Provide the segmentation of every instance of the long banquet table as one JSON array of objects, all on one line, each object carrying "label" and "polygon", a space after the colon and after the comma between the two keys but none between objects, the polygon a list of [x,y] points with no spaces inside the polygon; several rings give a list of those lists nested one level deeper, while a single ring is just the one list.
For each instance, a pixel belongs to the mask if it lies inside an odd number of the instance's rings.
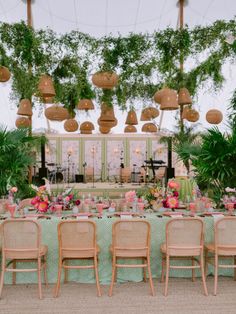
[{"label": "long banquet table", "polygon": [[[109,214],[104,214],[101,219],[97,217],[89,218],[97,223],[97,241],[100,248],[99,261],[99,277],[101,284],[109,284],[111,279],[111,257],[109,251],[109,247],[111,243],[112,235],[112,225],[118,218],[115,217],[109,218]],[[37,219],[42,228],[42,243],[48,245],[48,264],[47,268],[48,280],[51,283],[55,283],[57,279],[58,255],[58,249],[57,226],[61,218],[53,216],[49,219]],[[158,217],[157,213],[145,214],[145,219],[151,223],[151,266],[153,279],[161,276],[161,257],[160,246],[165,240],[165,227],[167,222],[173,218],[165,217]],[[83,283],[95,283],[94,272],[95,271],[82,269],[83,270],[69,270],[69,280],[76,281]],[[138,268],[136,269],[119,269],[117,277],[118,282],[133,281],[137,282],[142,280],[142,270]],[[207,243],[213,241],[214,223],[214,218],[210,217],[204,217],[205,231],[205,242]],[[37,278],[36,273],[17,273],[17,283],[26,283],[37,282]],[[190,270],[171,270],[170,276],[177,277],[190,277],[191,273]],[[231,276],[234,272],[229,269],[220,269],[218,274]],[[5,277],[5,283],[11,283],[11,274],[7,273]],[[209,267],[209,272],[212,273],[212,267]],[[198,272],[195,273],[199,276]],[[20,264],[18,267],[22,267]]]}]

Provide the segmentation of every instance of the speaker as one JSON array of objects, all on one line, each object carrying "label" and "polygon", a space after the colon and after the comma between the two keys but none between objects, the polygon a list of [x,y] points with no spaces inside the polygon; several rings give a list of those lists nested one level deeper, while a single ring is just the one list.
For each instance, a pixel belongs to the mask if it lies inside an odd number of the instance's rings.
[{"label": "speaker", "polygon": [[173,168],[167,168],[167,180],[175,177],[175,169]]},{"label": "speaker", "polygon": [[75,177],[75,182],[78,183],[84,182],[84,175],[82,175],[76,174]]},{"label": "speaker", "polygon": [[45,177],[46,179],[48,176],[48,168],[44,167],[40,168],[39,169],[39,178],[41,179]]}]

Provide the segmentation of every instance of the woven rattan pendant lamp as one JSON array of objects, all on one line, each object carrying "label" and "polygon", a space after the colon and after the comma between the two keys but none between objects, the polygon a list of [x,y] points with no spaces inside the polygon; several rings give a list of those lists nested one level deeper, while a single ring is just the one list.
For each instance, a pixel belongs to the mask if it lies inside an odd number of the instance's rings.
[{"label": "woven rattan pendant lamp", "polygon": [[17,128],[29,128],[31,126],[31,122],[29,118],[27,117],[18,117],[16,120],[15,124]]},{"label": "woven rattan pendant lamp", "polygon": [[0,82],[7,82],[10,78],[11,74],[8,68],[4,66],[0,66]]},{"label": "woven rattan pendant lamp", "polygon": [[92,81],[95,86],[104,89],[111,89],[117,85],[118,81],[119,78],[117,74],[113,72],[96,72],[92,77]]},{"label": "woven rattan pendant lamp", "polygon": [[213,124],[217,124],[221,123],[223,119],[223,115],[221,111],[214,109],[209,110],[206,114],[206,119],[208,123]]},{"label": "woven rattan pendant lamp", "polygon": [[64,129],[68,132],[73,132],[77,131],[79,126],[77,121],[74,119],[67,119],[64,123]]},{"label": "woven rattan pendant lamp", "polygon": [[83,134],[92,134],[93,129],[94,131],[94,126],[92,122],[88,121],[83,122],[80,126],[80,133]]},{"label": "woven rattan pendant lamp", "polygon": [[157,126],[155,124],[151,123],[145,123],[142,127],[142,132],[152,133],[156,133],[157,131]]},{"label": "woven rattan pendant lamp", "polygon": [[179,109],[178,101],[177,97],[177,93],[176,91],[172,89],[166,88],[162,93],[160,108],[160,110],[174,110]]},{"label": "woven rattan pendant lamp", "polygon": [[20,102],[20,103],[17,113],[19,115],[28,116],[32,116],[33,112],[32,111],[32,105],[30,100],[28,99],[22,99]]},{"label": "woven rattan pendant lamp", "polygon": [[78,103],[78,110],[86,110],[84,111],[92,110],[94,109],[94,105],[91,99],[81,99]]},{"label": "woven rattan pendant lamp", "polygon": [[136,127],[133,125],[127,125],[126,127],[125,125],[124,133],[136,133],[137,131]]},{"label": "woven rattan pendant lamp", "polygon": [[187,88],[180,88],[178,95],[178,101],[179,105],[188,105],[192,104],[192,100],[189,92]]},{"label": "woven rattan pendant lamp", "polygon": [[54,105],[50,107],[49,106],[46,110],[45,108],[45,114],[46,118],[52,121],[62,121],[66,119],[68,119],[69,115],[68,110],[58,105]]},{"label": "woven rattan pendant lamp", "polygon": [[48,75],[45,74],[40,77],[40,78],[38,86],[38,89],[40,93],[43,97],[51,97],[55,96],[55,90],[53,84],[52,78]]},{"label": "woven rattan pendant lamp", "polygon": [[128,113],[125,124],[133,125],[137,125],[138,123],[138,121],[136,113],[134,110],[135,109],[131,109]]}]

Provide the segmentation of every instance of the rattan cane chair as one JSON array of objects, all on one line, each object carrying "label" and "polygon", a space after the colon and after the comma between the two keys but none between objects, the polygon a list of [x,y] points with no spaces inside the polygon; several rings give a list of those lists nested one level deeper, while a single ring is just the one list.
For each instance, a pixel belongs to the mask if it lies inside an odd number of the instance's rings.
[{"label": "rattan cane chair", "polygon": [[[204,290],[205,295],[208,295],[205,279],[204,272],[204,260],[203,255],[204,249],[203,226],[203,221],[199,218],[173,218],[167,223],[166,228],[166,243],[161,245],[162,261],[162,272],[161,281],[164,282],[164,267],[166,271],[165,289],[164,294],[166,297],[168,292],[169,270],[172,269],[192,269],[192,280],[195,281],[195,269],[200,268]],[[170,259],[182,260],[191,259],[192,265],[170,265]]]},{"label": "rattan cane chair", "polygon": [[[123,221],[118,221],[113,224],[112,229],[112,244],[110,249],[112,254],[112,278],[109,292],[109,296],[112,296],[113,287],[116,276],[117,268],[135,268],[139,267],[143,268],[144,279],[146,282],[146,277],[145,268],[147,268],[148,273],[149,277],[149,281],[152,295],[154,295],[154,291],[150,263],[150,226],[149,222],[142,220],[127,220]],[[122,264],[118,263],[118,259],[142,259],[142,264]]]},{"label": "rattan cane chair", "polygon": [[[36,222],[32,220],[19,219],[15,220],[13,219],[4,221],[1,226],[2,230],[2,270],[0,284],[0,297],[1,297],[4,280],[4,275],[6,271],[13,273],[13,284],[17,283],[16,282],[16,272],[37,272],[38,276],[38,282],[39,298],[42,299],[41,276],[41,270],[44,269],[44,274],[45,284],[47,284],[46,265],[47,246],[41,244],[41,229],[40,225]],[[16,266],[18,262],[37,262],[37,268],[31,268],[17,269]],[[8,268],[10,264],[12,264],[12,268]]]},{"label": "rattan cane chair", "polygon": [[[216,221],[214,231],[214,243],[207,244],[205,247],[205,263],[206,275],[207,271],[208,263],[214,265],[214,295],[218,294],[217,293],[218,277],[218,268],[234,268],[234,280],[236,280],[236,217],[225,217]],[[219,264],[219,259],[229,259],[233,259],[233,264]]]},{"label": "rattan cane chair", "polygon": [[[99,282],[98,269],[98,258],[99,248],[96,242],[96,224],[92,221],[87,220],[83,221],[65,221],[58,224],[59,255],[58,277],[54,296],[57,297],[59,293],[62,267],[64,269],[65,281],[67,281],[67,270],[72,269],[94,269],[95,273],[97,292],[98,296],[101,296],[101,291]],[[94,265],[69,265],[68,262],[72,260],[80,260],[91,259],[94,261]]]}]

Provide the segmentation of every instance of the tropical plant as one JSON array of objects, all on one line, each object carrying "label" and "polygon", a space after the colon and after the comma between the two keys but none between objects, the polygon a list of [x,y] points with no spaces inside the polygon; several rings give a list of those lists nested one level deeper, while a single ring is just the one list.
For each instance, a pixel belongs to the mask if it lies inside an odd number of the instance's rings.
[{"label": "tropical plant", "polygon": [[216,127],[207,131],[207,133],[202,135],[202,141],[201,146],[199,152],[192,155],[192,161],[196,175],[196,179],[200,186],[210,189],[213,189],[214,193],[213,195],[218,203],[220,199],[225,192],[225,187],[235,187],[236,183],[236,128],[233,128],[231,133],[221,133],[219,129]]},{"label": "tropical plant", "polygon": [[9,130],[8,131],[6,127],[2,126],[0,128],[0,195],[6,195],[7,191],[7,186],[16,186],[18,189],[18,195],[20,198],[29,196],[31,194],[28,182],[28,172],[29,168],[35,161],[33,156],[31,152],[33,147],[37,143],[41,141],[41,137],[28,136],[28,130],[24,129]]},{"label": "tropical plant", "polygon": [[184,126],[184,128],[183,129],[177,128],[177,132],[173,132],[171,136],[165,136],[161,137],[160,142],[163,143],[167,143],[168,145],[172,145],[172,149],[177,155],[179,161],[182,161],[187,171],[187,175],[188,173],[189,175],[192,156],[194,153],[195,155],[199,152],[200,148],[200,133],[195,131],[196,126]]}]

